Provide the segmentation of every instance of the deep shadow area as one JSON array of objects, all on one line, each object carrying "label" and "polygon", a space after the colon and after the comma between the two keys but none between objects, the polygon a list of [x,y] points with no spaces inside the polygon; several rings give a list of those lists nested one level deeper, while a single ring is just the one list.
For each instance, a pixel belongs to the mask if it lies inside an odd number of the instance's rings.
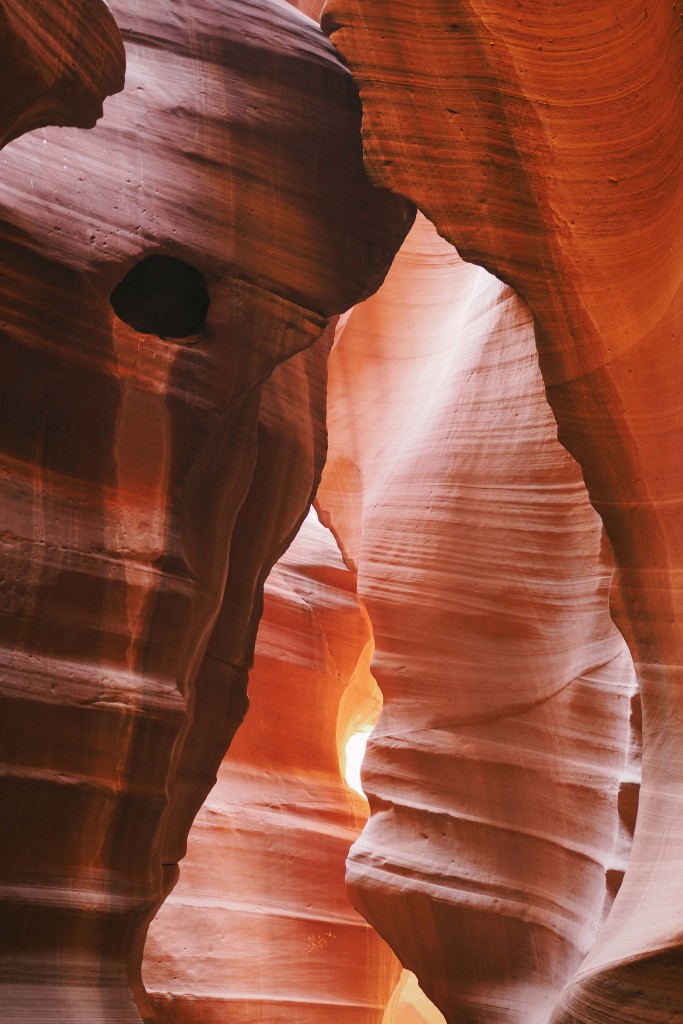
[{"label": "deep shadow area", "polygon": [[133,267],[111,293],[111,304],[118,317],[137,331],[156,335],[162,338],[186,338],[200,331],[203,327],[210,300],[203,275],[194,266],[174,257],[156,254],[144,258]]}]

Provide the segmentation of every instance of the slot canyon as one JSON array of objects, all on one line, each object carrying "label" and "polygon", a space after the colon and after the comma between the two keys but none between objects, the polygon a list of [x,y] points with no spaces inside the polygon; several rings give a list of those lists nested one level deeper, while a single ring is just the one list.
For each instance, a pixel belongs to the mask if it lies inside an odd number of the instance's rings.
[{"label": "slot canyon", "polygon": [[0,0],[0,509],[0,1023],[7,1024],[608,1024],[683,1024],[683,3],[660,0]]}]

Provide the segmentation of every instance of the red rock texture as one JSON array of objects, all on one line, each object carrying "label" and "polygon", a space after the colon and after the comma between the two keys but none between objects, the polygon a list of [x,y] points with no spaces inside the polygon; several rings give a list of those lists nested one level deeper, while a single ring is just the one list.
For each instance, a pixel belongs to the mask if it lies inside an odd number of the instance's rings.
[{"label": "red rock texture", "polygon": [[102,114],[102,100],[123,88],[125,57],[122,40],[114,18],[104,0],[1,0],[0,5],[0,38],[2,49],[0,68],[0,146],[31,129],[49,124],[91,127]]},{"label": "red rock texture", "polygon": [[325,5],[325,0],[288,0],[292,5],[314,20],[319,21]]},{"label": "red rock texture", "polygon": [[[0,485],[3,520],[0,536],[0,1021],[29,1022],[237,1021],[432,1024],[441,1019],[405,972],[390,998],[397,962],[343,900],[341,860],[364,815],[338,778],[338,754],[351,730],[374,710],[370,658],[386,699],[364,776],[374,815],[348,859],[353,899],[453,1024],[654,1024],[683,1021],[680,852],[683,842],[681,331],[682,324],[681,4],[662,0],[550,0],[328,0],[324,23],[351,74],[314,24],[322,5],[314,0],[114,0],[0,0]],[[265,578],[304,520],[325,460],[325,367],[337,315],[357,305],[338,325],[331,361],[330,456],[318,502],[346,561],[310,526],[272,578],[249,722],[223,759],[243,715]],[[148,1001],[139,972],[148,924],[175,884],[189,828],[219,773],[218,787],[197,822],[183,883],[155,923],[147,954]],[[420,219],[380,292],[372,298],[411,222],[413,201],[437,228]],[[18,137],[45,124],[92,127],[92,132],[49,129]]]},{"label": "red rock texture", "polygon": [[608,1],[537,5],[523,0],[436,0],[428,5],[415,0],[329,0],[325,25],[358,79],[363,101],[367,163],[373,178],[412,198],[466,259],[482,264],[515,288],[532,312],[543,378],[563,443],[581,465],[591,502],[602,516],[618,566],[610,595],[612,614],[629,644],[637,670],[643,713],[643,782],[631,860],[615,906],[589,956],[561,997],[553,1019],[559,1022],[676,1020],[683,1012],[683,956],[678,915],[672,910],[683,901],[680,852],[683,836],[683,703],[681,699],[683,536],[681,510],[683,405],[680,400],[681,352],[683,179],[680,173],[682,12],[679,4]]},{"label": "red rock texture", "polygon": [[[0,708],[4,836],[0,854],[0,1015],[7,1021],[136,1021],[152,1018],[139,975],[146,925],[175,880],[186,833],[241,715],[265,577],[304,517],[324,458],[324,390],[327,320],[376,289],[412,218],[410,205],[369,185],[361,161],[359,104],[353,82],[314,23],[272,0],[224,3],[120,2],[111,4],[127,47],[127,84],[93,132],[46,129],[10,143],[0,158],[0,340],[3,356],[0,439],[3,528],[0,555]],[[158,262],[143,286],[127,283],[114,314],[110,294],[146,257],[162,255],[181,276],[169,286]],[[195,323],[196,304],[205,298],[196,273],[205,279],[209,305]]]},{"label": "red rock texture", "polygon": [[363,779],[373,816],[350,856],[347,875],[355,903],[388,941],[449,1021],[547,1021],[561,990],[594,941],[617,879],[619,791],[623,787],[633,673],[626,646],[608,615],[607,595],[613,562],[576,464],[559,443],[539,372],[530,312],[514,293],[481,268],[464,263],[423,217],[408,237],[382,289],[344,320],[330,359],[328,420],[331,446],[317,501],[358,575],[358,591],[372,622],[376,647],[373,669],[386,704],[369,744]]},{"label": "red rock texture", "polygon": [[348,903],[344,886],[344,861],[365,820],[367,804],[341,781],[339,752],[349,721],[374,708],[363,695],[375,686],[367,676],[368,623],[357,603],[354,576],[344,565],[330,533],[312,515],[267,580],[265,604],[249,686],[250,710],[219,770],[218,781],[194,824],[179,883],[152,924],[145,952],[144,977],[159,1024],[231,1022],[243,1024],[295,1021],[305,1024],[380,1024],[399,971],[391,951]]}]

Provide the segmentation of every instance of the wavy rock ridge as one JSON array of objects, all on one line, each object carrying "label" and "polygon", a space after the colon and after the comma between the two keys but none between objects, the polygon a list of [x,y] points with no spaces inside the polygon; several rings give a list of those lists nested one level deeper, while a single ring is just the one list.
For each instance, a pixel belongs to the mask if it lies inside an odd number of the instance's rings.
[{"label": "wavy rock ridge", "polygon": [[376,647],[373,669],[386,703],[370,743],[364,783],[374,813],[349,859],[348,880],[355,901],[450,1020],[546,1020],[562,986],[589,950],[601,922],[617,839],[617,795],[623,777],[633,675],[626,647],[606,611],[611,559],[575,464],[559,444],[539,373],[529,312],[512,291],[479,268],[464,263],[423,217],[409,235],[381,291],[347,317],[330,359],[329,454],[317,500],[358,573],[358,591],[373,624]]}]

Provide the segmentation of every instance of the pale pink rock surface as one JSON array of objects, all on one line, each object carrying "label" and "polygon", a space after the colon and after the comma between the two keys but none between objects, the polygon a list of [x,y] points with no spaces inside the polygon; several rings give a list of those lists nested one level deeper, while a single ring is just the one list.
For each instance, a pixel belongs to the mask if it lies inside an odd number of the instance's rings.
[{"label": "pale pink rock surface", "polygon": [[329,412],[330,449],[317,502],[358,576],[358,591],[372,622],[376,646],[373,669],[386,704],[369,744],[363,778],[373,816],[349,858],[348,877],[353,900],[391,945],[449,1021],[547,1021],[560,990],[593,943],[607,906],[618,839],[617,797],[624,776],[633,673],[626,646],[608,615],[607,594],[613,563],[576,465],[559,443],[539,372],[529,311],[510,289],[476,266],[465,264],[423,217],[416,223],[379,294],[356,308],[339,328],[330,361]]}]

